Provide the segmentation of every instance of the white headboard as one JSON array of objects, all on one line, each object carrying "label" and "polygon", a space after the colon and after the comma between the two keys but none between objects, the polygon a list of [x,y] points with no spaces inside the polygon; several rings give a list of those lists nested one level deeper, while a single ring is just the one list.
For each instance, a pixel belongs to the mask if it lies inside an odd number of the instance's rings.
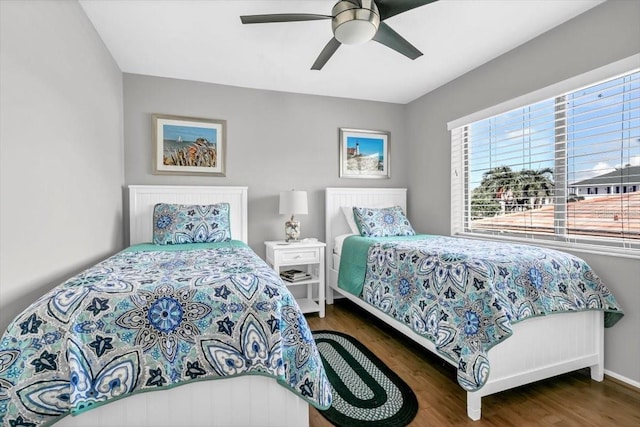
[{"label": "white headboard", "polygon": [[325,236],[327,247],[327,254],[332,254],[335,237],[350,232],[349,228],[342,212],[342,206],[382,207],[393,206],[401,206],[406,214],[406,188],[326,188],[325,199],[325,210],[326,232]]},{"label": "white headboard", "polygon": [[153,209],[156,203],[197,204],[203,205],[225,202],[230,203],[230,223],[232,239],[248,243],[248,226],[247,187],[215,186],[171,186],[149,185],[130,185],[129,190],[129,211],[130,245],[152,241],[153,225]]}]

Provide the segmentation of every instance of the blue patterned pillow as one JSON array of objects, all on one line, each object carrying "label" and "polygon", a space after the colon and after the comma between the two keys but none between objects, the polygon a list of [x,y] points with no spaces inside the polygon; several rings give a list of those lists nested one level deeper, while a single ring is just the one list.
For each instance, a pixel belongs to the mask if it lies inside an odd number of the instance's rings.
[{"label": "blue patterned pillow", "polygon": [[160,203],[155,205],[153,217],[153,242],[159,245],[176,244],[222,242],[231,240],[231,236],[229,215],[230,207],[228,203],[221,203],[210,205],[185,205]]},{"label": "blue patterned pillow", "polygon": [[404,236],[408,236],[416,234],[409,221],[403,212],[402,208],[398,206],[377,209],[375,208],[365,208],[353,207],[354,218],[362,236],[369,237]]}]

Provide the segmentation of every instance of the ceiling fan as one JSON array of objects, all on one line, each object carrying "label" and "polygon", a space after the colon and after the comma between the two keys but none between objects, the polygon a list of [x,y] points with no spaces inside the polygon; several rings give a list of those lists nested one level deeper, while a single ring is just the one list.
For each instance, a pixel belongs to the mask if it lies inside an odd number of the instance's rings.
[{"label": "ceiling fan", "polygon": [[312,66],[311,70],[320,70],[342,44],[360,44],[372,40],[372,39],[400,53],[413,60],[422,55],[420,51],[395,31],[383,21],[391,17],[423,5],[437,1],[438,0],[340,0],[333,7],[330,15],[297,13],[247,15],[240,17],[243,24],[270,23],[304,21],[331,19],[334,37],[327,44],[321,52]]}]

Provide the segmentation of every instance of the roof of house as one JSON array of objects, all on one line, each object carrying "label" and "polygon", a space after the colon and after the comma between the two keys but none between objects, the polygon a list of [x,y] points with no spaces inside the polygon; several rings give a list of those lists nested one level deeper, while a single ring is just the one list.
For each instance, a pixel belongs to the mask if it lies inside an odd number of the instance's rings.
[{"label": "roof of house", "polygon": [[623,168],[614,170],[614,171],[591,178],[570,184],[570,186],[600,186],[605,185],[628,184],[640,183],[640,166],[628,166]]},{"label": "roof of house", "polygon": [[[640,191],[630,193],[584,199],[567,204],[567,217],[566,228],[569,233],[585,235],[611,237],[626,237],[640,240]],[[511,213],[472,221],[471,228],[490,230],[498,230],[507,229],[516,231],[548,233],[553,231],[555,224],[555,213],[553,205],[546,205],[541,208]]]}]

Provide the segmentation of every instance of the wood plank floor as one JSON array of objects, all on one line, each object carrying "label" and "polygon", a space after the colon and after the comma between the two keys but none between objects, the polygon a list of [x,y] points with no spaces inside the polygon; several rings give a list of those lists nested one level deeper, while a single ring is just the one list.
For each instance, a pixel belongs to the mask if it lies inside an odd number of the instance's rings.
[{"label": "wood plank floor", "polygon": [[[474,422],[466,416],[466,394],[456,381],[455,371],[453,367],[417,345],[345,299],[327,307],[326,317],[322,319],[315,315],[306,317],[312,330],[334,330],[348,333],[362,342],[411,386],[418,398],[419,411],[411,426],[417,427],[462,426],[484,427],[495,426],[545,426],[564,427],[607,426],[640,427],[640,390],[606,377],[603,382],[593,382],[587,369],[563,375],[526,386],[482,398],[482,420]],[[332,426],[312,407],[310,413],[310,426],[315,427]]]}]

